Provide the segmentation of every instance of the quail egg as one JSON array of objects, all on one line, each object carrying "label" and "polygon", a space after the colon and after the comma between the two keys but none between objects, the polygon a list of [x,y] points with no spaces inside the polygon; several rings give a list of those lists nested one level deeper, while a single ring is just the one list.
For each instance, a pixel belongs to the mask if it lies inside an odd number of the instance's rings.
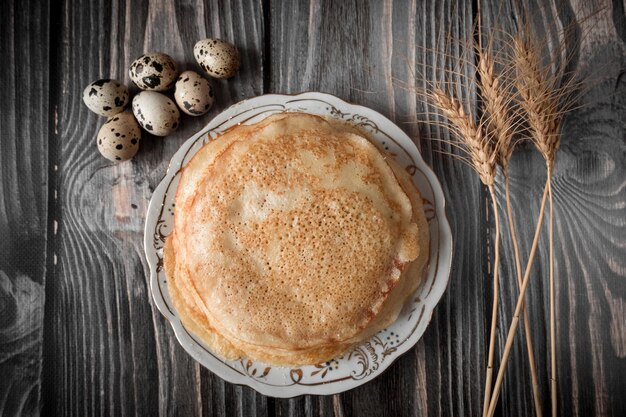
[{"label": "quail egg", "polygon": [[133,98],[132,105],[132,109],[135,116],[141,127],[150,133],[157,136],[165,136],[173,132],[178,128],[180,121],[180,113],[174,102],[164,95],[160,93],[151,91],[142,91]]},{"label": "quail egg", "polygon": [[204,114],[209,111],[214,101],[212,88],[208,81],[197,73],[193,71],[185,71],[179,76],[175,86],[175,90],[174,97],[176,102],[182,111],[187,114],[193,116],[198,116]]},{"label": "quail egg", "polygon": [[98,149],[103,156],[111,161],[118,162],[129,160],[137,153],[141,136],[141,131],[137,122],[131,112],[123,112],[109,118],[100,129],[97,136],[97,143]]},{"label": "quail egg", "polygon": [[211,76],[218,78],[231,78],[236,72],[240,65],[240,57],[237,48],[233,45],[220,39],[204,39],[196,43],[194,47],[194,56],[200,66]]},{"label": "quail egg", "polygon": [[129,93],[127,87],[118,81],[109,79],[101,79],[91,83],[83,90],[83,100],[85,104],[90,110],[99,115],[109,117],[122,112],[128,103],[129,99]]},{"label": "quail egg", "polygon": [[129,73],[131,80],[141,89],[155,91],[163,91],[172,87],[178,74],[178,70],[176,64],[172,58],[166,54],[155,52],[151,52],[143,55],[136,59],[130,66]]}]

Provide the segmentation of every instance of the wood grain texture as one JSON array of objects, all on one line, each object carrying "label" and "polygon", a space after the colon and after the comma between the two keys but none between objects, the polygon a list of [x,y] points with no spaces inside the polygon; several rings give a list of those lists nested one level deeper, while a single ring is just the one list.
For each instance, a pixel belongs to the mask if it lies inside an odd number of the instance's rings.
[{"label": "wood grain texture", "polygon": [[[15,1],[3,9],[0,44],[6,65],[0,65],[0,83],[9,100],[0,101],[0,322],[0,415],[320,416],[455,416],[480,415],[490,315],[492,226],[486,193],[471,170],[441,154],[454,151],[439,142],[448,132],[416,121],[437,121],[440,117],[409,90],[444,76],[435,66],[442,31],[458,39],[471,38],[473,20],[479,12],[486,27],[514,28],[520,17],[517,3],[482,0],[478,2],[399,0],[368,1],[290,0],[223,1],[119,0],[109,1],[64,0],[51,5]],[[304,396],[284,400],[265,397],[248,388],[226,383],[193,361],[178,344],[169,325],[152,303],[143,253],[143,224],[149,200],[177,147],[229,104],[264,93],[295,93],[310,90],[323,91],[372,108],[396,121],[415,141],[444,186],[454,237],[455,253],[450,284],[422,340],[377,379],[351,391],[335,396]],[[535,31],[555,40],[559,29],[573,21],[581,42],[572,65],[595,75],[594,87],[582,98],[588,104],[567,117],[554,180],[557,250],[559,406],[564,416],[626,416],[626,299],[626,102],[626,19],[623,2],[527,1]],[[133,59],[149,49],[169,53],[185,69],[199,70],[191,54],[194,42],[210,35],[235,42],[242,53],[242,71],[230,81],[213,81],[217,104],[206,117],[184,117],[181,129],[167,139],[144,135],[139,154],[130,162],[114,165],[99,157],[94,136],[104,120],[89,112],[80,100],[83,87],[95,79],[111,76],[129,84],[127,69]],[[522,253],[528,252],[544,177],[543,162],[531,146],[523,145],[513,158],[511,183]],[[547,243],[541,241],[528,296],[545,411],[548,405],[547,300]],[[497,416],[532,416],[534,412],[522,336],[517,336]],[[509,259],[504,257],[498,330],[499,351],[502,347],[518,291]],[[464,82],[461,93],[468,105],[477,106],[473,82]],[[503,239],[503,253],[512,253],[509,239]],[[471,51],[448,49],[454,57]]]},{"label": "wood grain texture", "polygon": [[[58,203],[55,214],[59,227],[54,243],[58,263],[53,269],[54,285],[49,286],[45,345],[55,347],[46,351],[43,408],[44,415],[266,415],[266,399],[247,389],[227,384],[197,364],[179,346],[168,324],[152,303],[143,249],[143,223],[151,193],[164,174],[170,158],[182,143],[222,109],[243,98],[261,94],[263,75],[260,53],[263,49],[262,12],[259,2],[189,2],[177,4],[171,2],[115,1],[110,3],[65,1],[58,12],[53,51],[58,60],[52,71],[60,87],[53,92],[52,100],[58,111],[58,133],[51,142],[58,157],[58,169],[55,180]],[[131,162],[115,165],[101,158],[95,146],[95,134],[104,120],[89,112],[81,100],[82,88],[97,78],[113,77],[129,85],[127,69],[132,60],[150,49],[170,54],[184,68],[198,68],[192,54],[194,42],[208,36],[216,36],[235,41],[241,50],[244,70],[232,82],[213,82],[217,102],[210,115],[199,118],[184,117],[181,129],[166,139],[144,135],[139,155]]]},{"label": "wood grain texture", "polygon": [[44,310],[44,288],[47,257],[48,167],[48,144],[49,114],[47,110],[48,101],[49,31],[48,8],[46,4],[26,1],[18,5],[11,3],[3,7],[0,29],[0,55],[3,61],[0,67],[0,90],[2,97],[0,116],[0,377],[0,415],[38,415],[40,399]]}]

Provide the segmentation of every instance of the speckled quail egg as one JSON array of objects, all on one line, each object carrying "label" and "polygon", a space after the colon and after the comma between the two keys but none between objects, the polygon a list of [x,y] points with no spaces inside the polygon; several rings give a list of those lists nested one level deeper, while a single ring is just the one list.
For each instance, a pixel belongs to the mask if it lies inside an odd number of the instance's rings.
[{"label": "speckled quail egg", "polygon": [[227,42],[220,39],[205,39],[197,42],[194,47],[194,55],[199,65],[211,76],[218,78],[229,78],[233,76],[239,68],[240,62],[239,52],[235,46]]},{"label": "speckled quail egg", "polygon": [[174,97],[176,102],[182,111],[187,114],[193,116],[198,116],[204,114],[209,111],[214,101],[212,88],[208,81],[197,73],[193,71],[185,71],[179,77],[175,85],[175,90]]},{"label": "speckled quail egg", "polygon": [[133,98],[132,105],[132,109],[135,116],[140,125],[147,131],[152,134],[158,136],[165,136],[175,131],[178,127],[180,123],[180,113],[174,102],[164,95],[160,93],[151,91],[142,91]]},{"label": "speckled quail egg", "polygon": [[173,86],[178,74],[178,70],[176,64],[172,58],[166,54],[155,52],[151,52],[143,55],[136,59],[131,65],[129,69],[129,74],[132,81],[141,89],[155,91],[165,91]]},{"label": "speckled quail egg", "polygon": [[111,161],[118,162],[129,160],[137,153],[141,136],[141,131],[139,126],[132,113],[128,112],[122,112],[108,119],[100,129],[97,136],[97,143],[98,149],[103,156]]},{"label": "speckled quail egg", "polygon": [[83,100],[86,106],[92,111],[99,115],[109,117],[122,112],[128,103],[129,99],[129,93],[127,87],[118,81],[109,79],[102,79],[93,82],[86,87],[83,93]]}]

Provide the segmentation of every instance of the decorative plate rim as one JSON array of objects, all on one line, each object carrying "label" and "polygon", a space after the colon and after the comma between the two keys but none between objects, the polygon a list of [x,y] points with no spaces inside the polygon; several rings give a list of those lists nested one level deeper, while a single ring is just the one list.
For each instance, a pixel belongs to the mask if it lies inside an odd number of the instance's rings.
[{"label": "decorative plate rim", "polygon": [[[433,171],[424,161],[416,145],[395,123],[372,109],[347,102],[331,94],[315,92],[306,92],[298,94],[267,94],[244,100],[229,107],[217,115],[203,128],[186,141],[172,157],[165,175],[154,191],[147,211],[144,234],[144,250],[150,273],[150,288],[156,306],[173,328],[177,339],[186,352],[202,365],[226,381],[235,384],[248,386],[265,395],[282,398],[288,398],[306,394],[329,395],[347,391],[368,382],[383,372],[402,355],[414,347],[421,338],[431,319],[433,311],[443,295],[449,283],[452,257],[452,234],[446,214],[444,193]],[[425,279],[415,293],[416,297],[413,301],[422,305],[417,322],[407,337],[396,348],[390,349],[389,360],[385,361],[386,353],[379,365],[376,361],[375,369],[359,378],[353,377],[320,382],[312,385],[300,384],[303,367],[296,367],[300,379],[294,379],[294,368],[290,368],[290,376],[294,384],[279,386],[260,382],[270,367],[265,368],[263,376],[255,375],[256,369],[250,374],[251,361],[241,362],[241,370],[236,369],[209,351],[182,324],[174,308],[167,305],[161,285],[167,285],[162,268],[162,260],[157,235],[161,240],[166,236],[160,233],[161,226],[167,226],[167,221],[162,219],[169,188],[175,182],[177,187],[177,176],[186,159],[192,156],[216,130],[247,122],[280,111],[311,111],[306,107],[301,108],[293,103],[318,102],[328,104],[332,115],[342,119],[345,115],[352,115],[351,122],[360,123],[367,128],[374,126],[377,133],[387,137],[413,161],[415,170],[421,172],[433,195],[433,217],[436,225],[429,224],[431,231],[436,226],[438,234],[438,243],[436,265],[429,263],[428,273],[435,267],[427,294],[420,300],[426,283],[430,278]],[[236,120],[250,110],[264,109],[247,118]],[[377,333],[367,344],[374,339],[382,343]],[[159,283],[159,272],[163,277],[163,281]],[[385,125],[385,130],[378,128],[380,124]],[[288,103],[296,107],[285,108]],[[364,345],[356,346],[355,351]],[[366,364],[362,364],[364,373]]]}]

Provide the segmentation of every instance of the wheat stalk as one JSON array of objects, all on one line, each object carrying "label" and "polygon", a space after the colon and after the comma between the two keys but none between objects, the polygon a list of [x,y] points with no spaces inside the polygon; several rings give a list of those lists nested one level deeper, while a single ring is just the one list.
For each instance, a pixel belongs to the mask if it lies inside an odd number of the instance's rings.
[{"label": "wheat stalk", "polygon": [[492,314],[485,387],[484,410],[487,411],[490,400],[491,386],[493,375],[493,364],[495,353],[495,342],[499,296],[500,231],[500,226],[496,196],[494,186],[498,153],[496,149],[483,132],[480,125],[476,125],[473,119],[465,110],[461,102],[448,95],[440,87],[435,87],[427,95],[435,105],[444,115],[450,123],[451,130],[456,133],[463,144],[471,165],[477,173],[482,183],[488,187],[493,207],[496,239],[495,243],[494,254]]},{"label": "wheat stalk", "polygon": [[[537,226],[535,240],[537,239],[545,206],[546,195],[549,197],[549,255],[550,317],[550,387],[552,416],[557,417],[556,319],[555,314],[554,264],[553,235],[553,208],[551,182],[556,154],[560,145],[560,129],[563,116],[573,103],[573,97],[577,86],[569,80],[563,81],[565,64],[561,64],[553,74],[549,65],[542,68],[539,52],[541,47],[534,37],[527,31],[517,35],[512,41],[513,61],[517,72],[515,79],[521,107],[530,132],[530,138],[546,161],[547,175],[540,212],[540,220]],[[499,394],[512,343],[519,320],[519,314],[523,301],[530,270],[535,252],[531,250],[531,253],[511,326],[508,333],[500,369],[497,376],[489,409],[488,416],[493,415]]]},{"label": "wheat stalk", "polygon": [[547,171],[547,185],[549,200],[549,293],[550,315],[550,391],[552,416],[557,417],[557,386],[555,300],[554,275],[553,225],[553,205],[551,185],[551,181],[556,154],[560,146],[560,124],[563,112],[559,107],[562,96],[561,92],[563,87],[557,87],[554,82],[555,78],[549,78],[547,69],[542,71],[539,66],[540,60],[530,38],[523,39],[518,37],[514,41],[514,51],[519,71],[518,78],[518,90],[522,99],[521,104],[526,113],[532,140],[538,150],[545,159]]},{"label": "wheat stalk", "polygon": [[[479,58],[479,64],[477,70],[480,76],[480,90],[483,95],[484,101],[493,113],[491,113],[491,118],[487,120],[486,125],[492,128],[486,130],[493,133],[495,127],[502,125],[504,121],[497,107],[501,106],[501,97],[496,97],[496,89],[499,83],[495,78],[491,70],[493,69],[489,53],[483,53],[482,47],[478,44]],[[487,368],[486,373],[484,398],[483,409],[483,415],[486,415],[491,397],[493,373],[493,366],[495,346],[495,340],[497,325],[497,315],[498,287],[494,281],[494,300],[492,304],[492,313],[490,331]],[[498,211],[495,194],[490,186],[490,193],[492,200],[495,219]],[[499,242],[499,228],[496,226],[496,238]],[[499,256],[499,245],[496,245],[496,251]],[[494,269],[494,278],[499,273]],[[495,149],[496,158],[499,152]],[[494,266],[499,269],[499,264]],[[494,144],[493,140],[489,141]]]},{"label": "wheat stalk", "polygon": [[531,269],[534,261],[543,219],[545,206],[548,194],[548,185],[549,179],[547,179],[543,194],[535,233],[520,290],[520,295],[517,301],[513,317],[507,336],[499,370],[496,379],[487,414],[489,417],[493,416],[501,389],[504,372],[511,350],[516,330],[519,323],[520,315],[524,300],[524,295],[529,281]]},{"label": "wheat stalk", "polygon": [[547,174],[549,179],[548,184],[549,206],[549,227],[548,231],[549,239],[549,275],[550,297],[550,341],[551,373],[550,384],[552,417],[557,417],[557,378],[556,351],[556,323],[555,300],[554,265],[553,223],[553,206],[551,180],[553,171],[549,170]]},{"label": "wheat stalk", "polygon": [[[485,50],[478,44],[477,49],[478,60],[477,71],[479,78],[479,82],[486,120],[485,126],[497,150],[498,159],[505,181],[505,198],[510,235],[513,246],[518,284],[521,289],[522,283],[522,273],[518,242],[510,202],[509,173],[509,164],[515,145],[513,138],[516,131],[514,117],[511,107],[511,101],[514,96],[509,85],[504,85],[505,76],[496,76],[495,61],[493,55],[493,49],[491,41],[489,47]],[[527,353],[530,371],[534,405],[537,417],[542,417],[539,386],[536,368],[530,322],[527,310],[522,306]],[[487,383],[484,400],[484,416],[488,413],[490,398],[490,385]]]}]

